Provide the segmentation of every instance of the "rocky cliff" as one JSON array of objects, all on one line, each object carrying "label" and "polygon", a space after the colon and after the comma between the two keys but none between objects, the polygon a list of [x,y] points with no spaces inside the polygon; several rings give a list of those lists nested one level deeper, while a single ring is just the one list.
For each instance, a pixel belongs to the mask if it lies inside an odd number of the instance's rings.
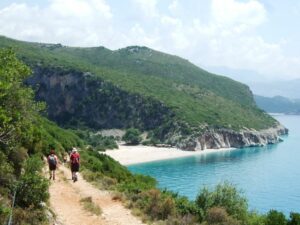
[{"label": "rocky cliff", "polygon": [[33,75],[25,82],[29,85],[33,86],[36,92],[36,100],[47,102],[47,111],[48,117],[56,122],[61,126],[78,128],[83,127],[87,127],[99,130],[100,129],[122,128],[135,127],[144,130],[148,130],[155,129],[173,118],[173,112],[162,103],[149,98],[127,92],[97,77],[90,73],[84,73],[76,70],[35,66]]},{"label": "rocky cliff", "polygon": [[275,143],[280,141],[279,135],[287,134],[287,129],[280,125],[264,130],[245,129],[240,131],[236,131],[228,129],[213,129],[209,127],[198,129],[189,129],[188,124],[177,121],[173,111],[162,103],[152,98],[130,93],[121,89],[115,85],[101,79],[90,73],[86,73],[70,69],[69,70],[52,67],[43,67],[35,66],[33,75],[25,82],[29,85],[33,86],[36,91],[36,99],[47,102],[47,113],[49,118],[55,121],[61,126],[78,128],[83,127],[88,127],[96,130],[117,128],[122,129],[133,127],[139,128],[141,130],[148,131],[153,135],[152,137],[162,142],[167,143],[185,150],[204,150],[204,149],[237,147],[258,146]]},{"label": "rocky cliff", "polygon": [[258,131],[254,130],[247,129],[239,131],[235,131],[227,129],[208,129],[196,138],[192,138],[187,141],[180,144],[179,147],[186,150],[203,150],[208,149],[231,148],[251,147],[260,146],[264,146],[268,144],[274,144],[282,141],[280,137],[282,135],[288,134],[288,130],[280,124],[276,126],[268,129]]}]

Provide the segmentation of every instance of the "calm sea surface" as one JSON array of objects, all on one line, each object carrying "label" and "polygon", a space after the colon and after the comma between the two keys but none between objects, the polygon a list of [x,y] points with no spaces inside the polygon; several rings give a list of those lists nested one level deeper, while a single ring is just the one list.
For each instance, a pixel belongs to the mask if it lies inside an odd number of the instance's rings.
[{"label": "calm sea surface", "polygon": [[243,190],[249,201],[250,208],[263,213],[271,209],[276,209],[282,211],[287,215],[291,211],[295,211],[300,212],[300,116],[282,115],[275,118],[289,129],[289,135],[281,138],[285,141],[278,144],[264,147],[238,149],[212,153],[207,153],[202,155],[183,158],[146,163],[134,165],[128,167],[132,172],[150,175],[157,179],[161,188],[166,188],[174,191],[186,196],[193,201],[197,195],[199,190],[203,185],[212,186],[224,181],[228,181],[236,185],[239,189]]}]

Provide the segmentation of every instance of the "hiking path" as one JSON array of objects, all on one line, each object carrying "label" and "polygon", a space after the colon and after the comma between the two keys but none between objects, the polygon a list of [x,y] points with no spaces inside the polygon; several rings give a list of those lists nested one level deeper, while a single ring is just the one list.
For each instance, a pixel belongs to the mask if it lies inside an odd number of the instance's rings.
[{"label": "hiking path", "polygon": [[[62,165],[60,165],[56,172],[56,180],[51,180],[49,191],[50,193],[50,206],[56,216],[56,224],[59,225],[128,225],[144,225],[140,219],[131,214],[131,211],[123,206],[122,202],[113,200],[112,198],[112,194],[107,191],[98,189],[90,183],[84,180],[79,173],[78,181],[74,183],[71,179],[71,173],[69,169]],[[80,200],[87,197],[91,197],[94,204],[98,206],[102,209],[102,214],[98,216],[84,209],[83,205]]]}]

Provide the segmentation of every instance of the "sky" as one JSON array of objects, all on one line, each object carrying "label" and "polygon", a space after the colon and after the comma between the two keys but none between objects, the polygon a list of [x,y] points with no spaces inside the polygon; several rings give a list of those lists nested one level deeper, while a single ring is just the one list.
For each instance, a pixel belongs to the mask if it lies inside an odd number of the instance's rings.
[{"label": "sky", "polygon": [[132,45],[146,46],[164,52],[180,56],[203,68],[215,73],[230,74],[240,80],[260,80],[264,81],[300,79],[300,0],[294,0],[173,0],[0,0],[0,35],[27,41],[54,43],[59,43],[70,46],[104,46],[113,50]]}]

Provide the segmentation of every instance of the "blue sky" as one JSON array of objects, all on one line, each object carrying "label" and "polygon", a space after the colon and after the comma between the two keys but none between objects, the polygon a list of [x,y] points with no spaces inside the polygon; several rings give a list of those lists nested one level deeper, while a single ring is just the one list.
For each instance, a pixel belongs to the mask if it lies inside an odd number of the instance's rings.
[{"label": "blue sky", "polygon": [[239,74],[248,80],[260,79],[265,80],[283,80],[300,79],[300,1],[296,0],[285,1],[281,0],[163,0],[49,0],[42,1],[33,0],[0,0],[0,34],[10,37],[28,41],[59,43],[72,46],[105,46],[111,49],[116,49],[131,45],[142,45],[186,58],[195,64],[214,72],[226,71]]}]

